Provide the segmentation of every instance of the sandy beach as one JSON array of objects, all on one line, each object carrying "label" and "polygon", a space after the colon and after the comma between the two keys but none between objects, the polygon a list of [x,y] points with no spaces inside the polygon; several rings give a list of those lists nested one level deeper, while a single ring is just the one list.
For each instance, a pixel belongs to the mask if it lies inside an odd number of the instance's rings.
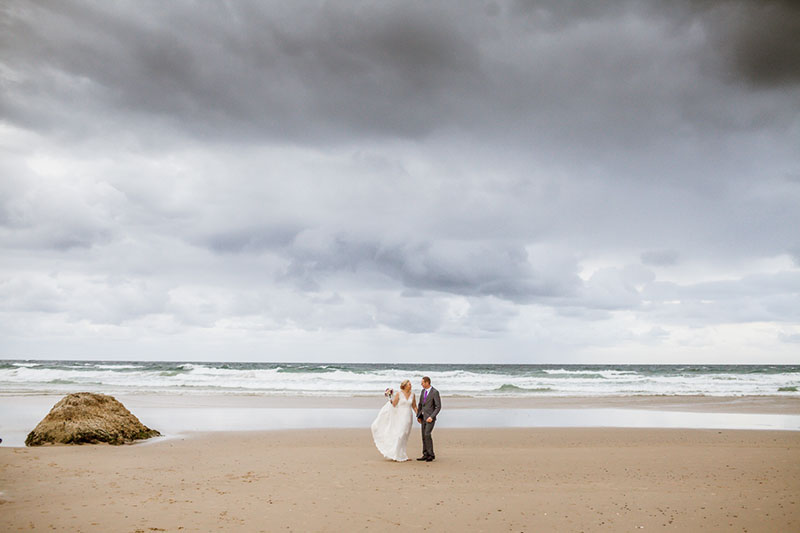
[{"label": "sandy beach", "polygon": [[[732,431],[700,430],[535,428],[531,429],[445,429],[436,431],[437,461],[396,463],[382,459],[372,445],[368,430],[337,429],[204,434],[121,447],[99,446],[0,449],[0,530],[82,531],[335,531],[352,530],[475,531],[797,531],[800,527],[800,433],[791,431]],[[408,448],[411,454],[419,448],[415,432]]]}]

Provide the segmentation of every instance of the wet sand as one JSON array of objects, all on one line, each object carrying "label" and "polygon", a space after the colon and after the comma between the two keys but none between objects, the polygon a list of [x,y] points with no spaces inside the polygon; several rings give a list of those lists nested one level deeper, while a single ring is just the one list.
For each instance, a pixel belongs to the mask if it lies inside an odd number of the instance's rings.
[{"label": "wet sand", "polygon": [[[520,397],[462,397],[449,395],[442,398],[448,409],[572,409],[595,408],[645,409],[699,412],[785,414],[800,414],[800,396],[751,396],[729,397],[699,396],[667,396],[541,397],[530,396]],[[297,408],[374,408],[382,403],[381,393],[376,391],[375,395],[318,397],[250,395],[187,395],[183,396],[151,394],[131,395],[117,395],[116,397],[125,404],[166,407],[179,407],[194,406],[223,408],[228,407]],[[52,404],[63,396],[50,396]]]},{"label": "wet sand", "polygon": [[[472,398],[447,396],[444,400],[447,415],[440,420],[439,429],[461,428],[592,427],[757,430],[800,430],[800,397],[712,397],[666,396],[585,398],[578,397],[526,398]],[[338,397],[289,397],[253,395],[172,395],[148,393],[115,396],[145,424],[171,437],[197,432],[368,428],[385,399],[378,396]],[[13,396],[0,394],[0,437],[4,438],[2,446],[23,446],[26,435],[49,411],[62,396],[44,395]]]},{"label": "wet sand", "polygon": [[[139,445],[26,448],[0,448],[0,530],[115,531],[357,531],[362,530],[457,531],[800,531],[800,432],[656,429],[554,428],[512,429],[440,429],[434,433],[438,460],[431,463],[385,461],[373,446],[368,429],[341,429],[202,434]],[[419,453],[418,434],[412,433],[408,455]]]},{"label": "wet sand", "polygon": [[[787,414],[800,414],[800,395],[773,396],[684,396],[672,395],[583,397],[579,396],[553,397],[543,396],[495,397],[473,397],[448,395],[443,397],[447,409],[560,409],[603,408],[668,410],[694,412]],[[193,407],[222,408],[232,407],[317,409],[322,408],[374,408],[384,401],[380,390],[371,395],[347,396],[286,396],[243,394],[190,394],[182,395],[153,393],[131,394],[112,394],[127,406],[168,408]],[[0,405],[29,403],[38,405],[45,412],[65,395],[60,394],[0,395]]]}]

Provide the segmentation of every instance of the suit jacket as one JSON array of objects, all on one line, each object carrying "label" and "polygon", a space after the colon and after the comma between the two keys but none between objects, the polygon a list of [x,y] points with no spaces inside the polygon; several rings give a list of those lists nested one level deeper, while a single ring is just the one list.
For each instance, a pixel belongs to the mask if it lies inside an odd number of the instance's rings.
[{"label": "suit jacket", "polygon": [[418,412],[417,418],[427,419],[429,416],[435,422],[437,416],[441,409],[441,403],[439,391],[431,386],[426,399],[423,403],[424,392],[424,388],[419,397]]}]

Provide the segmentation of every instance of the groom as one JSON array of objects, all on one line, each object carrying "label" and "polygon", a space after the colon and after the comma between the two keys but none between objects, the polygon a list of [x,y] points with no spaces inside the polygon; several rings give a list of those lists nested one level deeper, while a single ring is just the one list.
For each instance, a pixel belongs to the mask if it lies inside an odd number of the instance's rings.
[{"label": "groom", "polygon": [[420,397],[417,413],[417,419],[421,424],[423,451],[423,456],[416,460],[420,461],[432,462],[435,458],[432,438],[431,434],[434,428],[437,416],[441,409],[441,403],[439,391],[432,387],[430,378],[426,376],[422,378],[421,384],[424,389]]}]

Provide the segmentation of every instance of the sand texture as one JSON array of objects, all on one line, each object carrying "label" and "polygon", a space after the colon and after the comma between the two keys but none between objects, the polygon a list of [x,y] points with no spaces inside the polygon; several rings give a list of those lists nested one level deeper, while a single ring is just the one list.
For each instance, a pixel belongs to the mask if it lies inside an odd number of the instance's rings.
[{"label": "sand texture", "polygon": [[[383,459],[370,441],[369,430],[338,429],[244,433],[217,433],[124,446],[91,445],[76,447],[0,448],[0,530],[76,531],[357,531],[361,530],[466,531],[800,531],[800,436],[799,432],[631,429],[562,429],[436,430],[437,461],[396,463]],[[419,452],[418,434],[414,432],[408,453]]]}]

